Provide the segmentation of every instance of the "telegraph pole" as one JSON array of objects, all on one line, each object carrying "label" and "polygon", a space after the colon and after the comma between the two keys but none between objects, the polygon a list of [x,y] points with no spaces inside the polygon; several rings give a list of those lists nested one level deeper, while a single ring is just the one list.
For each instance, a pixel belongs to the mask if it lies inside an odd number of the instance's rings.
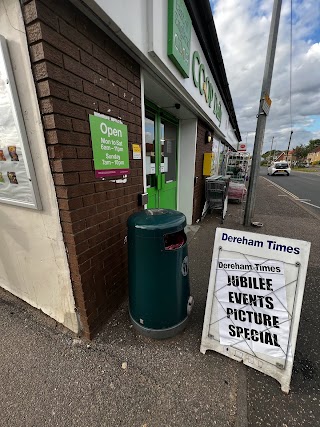
[{"label": "telegraph pole", "polygon": [[255,139],[248,190],[246,206],[245,205],[244,223],[245,227],[251,225],[253,215],[256,193],[256,189],[257,183],[261,160],[261,150],[264,137],[267,116],[269,112],[271,101],[269,97],[271,84],[274,61],[279,25],[282,0],[274,0],[268,45],[263,80],[259,108],[259,112],[257,116],[257,121]]},{"label": "telegraph pole", "polygon": [[271,164],[272,149],[273,147],[274,136],[272,138],[271,147],[269,159]]},{"label": "telegraph pole", "polygon": [[286,159],[288,162],[288,155],[290,147],[292,135],[293,133],[292,129],[291,131],[290,135],[289,140],[287,151]]},{"label": "telegraph pole", "polygon": [[276,151],[277,143],[277,139],[275,144],[273,156],[273,161],[276,160],[276,153],[277,149]]}]

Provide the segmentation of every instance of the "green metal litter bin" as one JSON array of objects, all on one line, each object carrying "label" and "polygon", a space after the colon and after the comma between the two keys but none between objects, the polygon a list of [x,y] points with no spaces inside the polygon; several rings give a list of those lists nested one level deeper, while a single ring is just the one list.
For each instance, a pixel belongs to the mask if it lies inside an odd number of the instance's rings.
[{"label": "green metal litter bin", "polygon": [[150,337],[159,339],[172,337],[184,329],[193,305],[193,299],[190,295],[188,260],[187,240],[184,231],[186,220],[185,215],[175,210],[163,209],[148,209],[131,215],[128,220],[128,256],[129,278],[129,309],[131,320],[135,328],[142,334]]}]

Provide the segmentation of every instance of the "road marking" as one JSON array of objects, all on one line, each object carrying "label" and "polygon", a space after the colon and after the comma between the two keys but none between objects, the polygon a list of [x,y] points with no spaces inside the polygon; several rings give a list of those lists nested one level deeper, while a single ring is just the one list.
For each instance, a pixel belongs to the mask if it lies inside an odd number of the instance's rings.
[{"label": "road marking", "polygon": [[[300,201],[300,202],[311,206],[316,208],[320,209],[320,206],[319,206],[309,203],[308,202],[312,201],[309,199],[301,199],[297,196],[272,181],[265,177],[261,177],[266,180],[276,187],[284,192],[290,196],[296,201]],[[285,196],[283,195],[277,195],[280,196]]]},{"label": "road marking", "polygon": [[292,197],[296,200],[300,199],[299,198],[299,197],[290,192],[279,185],[277,184],[265,177],[261,177],[264,179],[271,183],[271,184],[275,186],[279,189]]},{"label": "road marking", "polygon": [[307,202],[303,200],[298,200],[300,201],[301,201],[301,202],[316,208],[320,209],[320,206],[315,205]]}]

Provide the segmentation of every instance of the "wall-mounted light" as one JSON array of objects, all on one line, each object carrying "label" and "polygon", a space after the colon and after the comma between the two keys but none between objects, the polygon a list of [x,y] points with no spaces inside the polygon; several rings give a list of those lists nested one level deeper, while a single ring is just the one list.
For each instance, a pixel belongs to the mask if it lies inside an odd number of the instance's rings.
[{"label": "wall-mounted light", "polygon": [[211,143],[212,139],[212,135],[210,131],[206,131],[205,136],[205,141],[206,145],[207,143]]},{"label": "wall-mounted light", "polygon": [[175,105],[165,106],[161,106],[161,108],[168,108],[166,109],[170,108],[174,108],[178,110],[181,108],[181,104],[177,103],[173,104]]}]

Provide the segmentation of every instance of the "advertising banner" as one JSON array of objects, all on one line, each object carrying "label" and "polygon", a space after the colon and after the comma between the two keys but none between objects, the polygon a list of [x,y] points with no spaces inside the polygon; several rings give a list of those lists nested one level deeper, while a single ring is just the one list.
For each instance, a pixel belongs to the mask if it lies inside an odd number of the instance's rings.
[{"label": "advertising banner", "polygon": [[217,228],[216,233],[201,345],[201,353],[209,349],[217,351],[275,378],[280,382],[283,391],[289,392],[290,382],[301,308],[310,248],[310,243],[296,240],[235,230]]},{"label": "advertising banner", "polygon": [[129,173],[128,133],[127,126],[121,123],[103,118],[95,115],[89,115],[90,126],[94,161],[95,174],[96,178],[114,177],[115,176],[125,175]]},{"label": "advertising banner", "polygon": [[41,209],[41,204],[30,152],[19,100],[12,71],[9,54],[6,44],[6,40],[0,35],[0,202],[35,209]]},{"label": "advertising banner", "polygon": [[212,152],[214,153],[213,162],[213,175],[218,175],[219,173],[219,159],[220,161],[219,151],[220,141],[214,138],[213,137],[212,148]]}]

